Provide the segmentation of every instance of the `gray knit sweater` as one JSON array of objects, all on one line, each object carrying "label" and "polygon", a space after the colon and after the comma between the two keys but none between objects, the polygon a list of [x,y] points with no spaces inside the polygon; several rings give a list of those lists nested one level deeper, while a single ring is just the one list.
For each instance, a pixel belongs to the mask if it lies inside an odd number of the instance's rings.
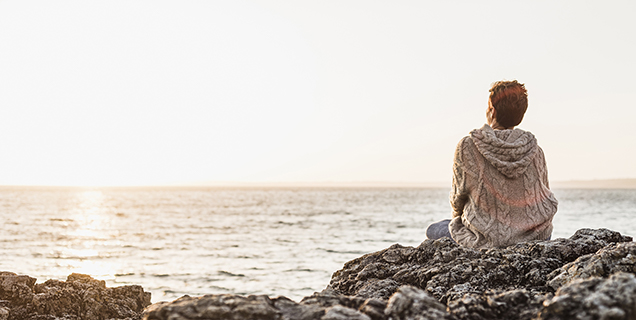
[{"label": "gray knit sweater", "polygon": [[528,240],[544,240],[552,235],[552,219],[557,210],[558,202],[549,188],[546,163],[543,152],[532,133],[518,129],[506,130],[494,130],[486,124],[482,128],[474,130],[459,142],[455,154],[453,170],[453,184],[450,196],[450,201],[453,212],[449,229],[454,240],[461,245],[476,248],[503,247]]}]

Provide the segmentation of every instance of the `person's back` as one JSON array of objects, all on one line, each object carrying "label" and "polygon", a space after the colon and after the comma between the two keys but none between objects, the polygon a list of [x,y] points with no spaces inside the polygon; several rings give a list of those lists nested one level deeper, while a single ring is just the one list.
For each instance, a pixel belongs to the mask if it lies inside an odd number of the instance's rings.
[{"label": "person's back", "polygon": [[493,84],[487,112],[488,124],[479,129],[474,130],[457,145],[453,168],[453,184],[450,200],[453,211],[451,221],[446,221],[449,233],[453,240],[462,245],[475,248],[502,247],[521,242],[532,240],[545,240],[551,238],[552,228],[552,218],[556,212],[558,203],[549,187],[546,164],[543,152],[532,133],[513,128],[520,123],[527,107],[527,95],[524,85],[514,81],[504,81]]}]

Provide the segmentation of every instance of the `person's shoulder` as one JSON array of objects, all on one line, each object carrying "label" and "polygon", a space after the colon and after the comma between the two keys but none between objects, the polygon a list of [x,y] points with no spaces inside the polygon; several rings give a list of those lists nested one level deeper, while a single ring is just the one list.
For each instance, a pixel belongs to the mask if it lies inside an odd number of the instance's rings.
[{"label": "person's shoulder", "polygon": [[[475,139],[479,139],[479,137],[483,136],[485,131],[493,130],[486,124],[480,128],[474,129],[469,132],[469,134],[460,139],[457,145],[456,150],[456,154],[460,153],[464,153],[465,151],[470,149],[477,148],[475,143]],[[477,137],[473,136],[477,135]]]},{"label": "person's shoulder", "polygon": [[462,138],[461,138],[457,145],[457,150],[464,149],[468,148],[475,145],[472,137],[470,136],[472,135],[468,135]]},{"label": "person's shoulder", "polygon": [[456,147],[454,155],[455,162],[462,163],[474,157],[476,146],[472,137],[469,135],[460,139]]},{"label": "person's shoulder", "polygon": [[545,155],[543,150],[538,144],[537,146],[537,150],[535,156],[541,159],[545,159]]}]

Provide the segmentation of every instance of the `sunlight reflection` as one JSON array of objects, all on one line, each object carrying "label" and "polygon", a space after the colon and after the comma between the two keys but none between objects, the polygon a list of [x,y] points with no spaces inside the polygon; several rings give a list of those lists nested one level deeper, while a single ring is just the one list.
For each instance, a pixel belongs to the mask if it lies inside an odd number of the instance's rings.
[{"label": "sunlight reflection", "polygon": [[99,190],[82,190],[76,193],[70,218],[74,221],[74,228],[68,231],[67,235],[70,241],[59,257],[66,261],[57,261],[69,273],[79,273],[86,274],[101,280],[114,279],[117,267],[101,257],[109,256],[109,251],[108,246],[113,244],[107,241],[112,238],[112,221],[105,203],[105,196],[103,192]]},{"label": "sunlight reflection", "polygon": [[116,267],[110,263],[104,261],[84,260],[72,260],[67,263],[59,264],[67,270],[68,270],[68,274],[75,273],[87,274],[96,279],[103,280],[110,280],[115,279]]},{"label": "sunlight reflection", "polygon": [[70,233],[69,235],[77,237],[92,239],[102,239],[106,237],[103,229],[104,225],[108,222],[109,218],[105,213],[102,205],[105,197],[101,191],[89,190],[78,194],[77,205],[76,209],[77,215],[73,218],[78,224],[78,228]]},{"label": "sunlight reflection", "polygon": [[98,250],[85,248],[83,249],[74,249],[70,248],[65,250],[64,251],[63,256],[68,258],[73,259],[83,260],[89,258],[97,257],[99,254]]}]

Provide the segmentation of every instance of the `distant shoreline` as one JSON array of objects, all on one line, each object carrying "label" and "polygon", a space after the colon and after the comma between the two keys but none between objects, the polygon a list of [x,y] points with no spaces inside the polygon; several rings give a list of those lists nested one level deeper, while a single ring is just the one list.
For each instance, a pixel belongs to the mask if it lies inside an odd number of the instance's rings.
[{"label": "distant shoreline", "polygon": [[557,181],[551,182],[550,189],[557,189],[561,188],[564,189],[636,189],[636,179],[605,179],[603,180],[581,180],[561,181]]},{"label": "distant shoreline", "polygon": [[[333,182],[330,181],[326,182],[209,182],[154,185],[124,186],[66,186],[44,185],[0,185],[0,189],[15,188],[19,189],[26,188],[67,188],[71,189],[78,188],[119,188],[126,189],[147,188],[151,189],[156,188],[160,189],[165,188],[246,188],[430,188],[441,189],[450,188],[450,182],[380,182]],[[558,181],[550,181],[550,189],[636,189],[636,179],[602,179],[600,180],[580,180]]]}]

